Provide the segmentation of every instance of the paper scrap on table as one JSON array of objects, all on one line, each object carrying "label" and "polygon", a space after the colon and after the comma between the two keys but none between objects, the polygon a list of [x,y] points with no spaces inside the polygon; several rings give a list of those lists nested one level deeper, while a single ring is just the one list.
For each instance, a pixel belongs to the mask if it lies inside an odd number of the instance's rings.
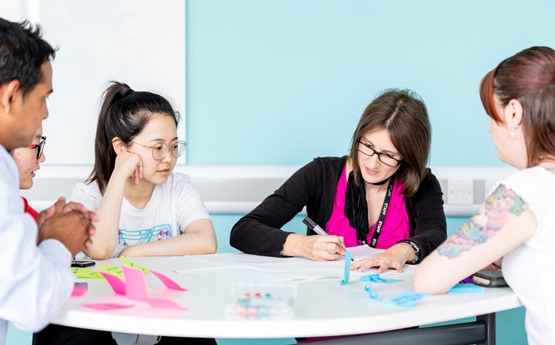
[{"label": "paper scrap on table", "polygon": [[125,295],[132,299],[136,299],[140,300],[148,298],[148,289],[144,273],[142,270],[124,265],[123,264],[122,269],[124,274],[125,282]]},{"label": "paper scrap on table", "polygon": [[344,277],[342,281],[341,280],[341,285],[347,285],[349,280],[350,275],[350,271],[351,261],[352,255],[350,251],[345,251],[344,266]]},{"label": "paper scrap on table", "polygon": [[105,272],[116,276],[122,280],[123,280],[123,273],[121,267],[114,265],[104,265],[106,266],[101,266],[97,268],[98,273]]},{"label": "paper scrap on table", "polygon": [[163,309],[185,310],[189,310],[188,309],[171,300],[162,298],[143,298],[145,299],[141,299],[141,301],[145,302],[152,306],[153,307]]},{"label": "paper scrap on table", "polygon": [[432,294],[428,293],[420,293],[412,291],[407,291],[395,297],[391,298],[384,298],[383,301],[389,304],[406,308],[414,307],[418,301]]},{"label": "paper scrap on table", "polygon": [[364,276],[360,277],[360,281],[365,282],[384,283],[391,283],[400,282],[403,280],[395,279],[382,278],[380,274],[372,274]]},{"label": "paper scrap on table", "polygon": [[374,300],[378,300],[380,299],[380,295],[379,294],[374,288],[371,284],[365,284],[364,287],[365,290],[368,294],[370,298]]},{"label": "paper scrap on table", "polygon": [[182,287],[176,282],[167,276],[161,273],[156,271],[150,270],[150,272],[154,275],[168,288],[180,291],[188,291],[188,289]]},{"label": "paper scrap on table", "polygon": [[80,297],[84,295],[87,291],[87,286],[85,285],[81,285],[75,284],[73,290],[71,294],[71,297]]},{"label": "paper scrap on table", "polygon": [[123,256],[121,256],[118,258],[121,264],[130,267],[137,268],[143,271],[143,272],[146,276],[149,272],[149,268],[146,266],[142,266],[138,264],[135,263],[129,259]]},{"label": "paper scrap on table", "polygon": [[458,284],[456,285],[447,292],[448,293],[484,293],[486,288],[484,287],[473,284],[469,284],[463,283],[462,284]]},{"label": "paper scrap on table", "polygon": [[[148,293],[148,288],[144,272],[143,270],[123,265],[121,269],[124,276],[124,280],[113,274],[101,271],[100,273],[106,280],[116,294],[124,295],[130,299],[144,302],[156,308],[182,310],[188,310],[177,303],[165,298],[151,298]],[[158,272],[150,271],[157,277],[169,288],[181,291],[187,291],[187,290],[168,277]]]},{"label": "paper scrap on table", "polygon": [[98,273],[87,268],[73,267],[71,269],[76,278],[85,279],[102,279],[102,276]]},{"label": "paper scrap on table", "polygon": [[[258,256],[238,253],[232,253],[235,255],[223,255],[229,263],[227,266],[222,263],[226,262],[219,255],[205,256],[204,261],[197,261],[197,258],[192,258],[193,262],[201,264],[197,269],[190,267],[182,270],[178,269],[175,273],[181,273],[213,281],[217,281],[227,283],[247,283],[276,284],[303,281],[311,281],[319,279],[334,278],[340,281],[344,276],[344,262],[342,259],[333,261],[315,261],[300,257],[292,257],[285,260],[282,258],[271,258],[266,264],[264,261],[267,257],[262,258]],[[369,273],[350,271],[350,277],[358,277]],[[206,266],[210,259],[216,259],[217,264]],[[240,259],[238,265],[234,260],[236,258]],[[246,257],[254,257],[246,261]],[[176,267],[172,262],[171,266]],[[189,266],[190,260],[187,260]]]},{"label": "paper scrap on table", "polygon": [[107,303],[86,303],[88,304],[83,304],[83,306],[91,309],[103,311],[113,310],[118,309],[129,308],[135,306],[132,304],[127,304]]},{"label": "paper scrap on table", "polygon": [[110,273],[104,272],[101,271],[100,273],[105,279],[116,294],[125,295],[126,293],[126,287],[125,283],[121,278],[116,275]]},{"label": "paper scrap on table", "polygon": [[[123,272],[120,266],[112,265],[103,265],[105,266],[98,267],[97,270],[98,271],[106,272],[117,276],[121,279],[123,279]],[[141,270],[145,275],[149,273],[149,269],[145,266],[141,266],[124,257],[119,257],[119,261],[124,265],[130,267],[136,268]]]},{"label": "paper scrap on table", "polygon": [[[426,297],[432,295],[429,293],[420,293],[412,291],[407,291],[395,297],[391,298],[384,298],[383,301],[387,303],[406,308],[415,306],[417,302]],[[457,284],[447,292],[451,294],[456,293],[482,293],[486,290],[484,287],[478,286],[471,284]]]}]

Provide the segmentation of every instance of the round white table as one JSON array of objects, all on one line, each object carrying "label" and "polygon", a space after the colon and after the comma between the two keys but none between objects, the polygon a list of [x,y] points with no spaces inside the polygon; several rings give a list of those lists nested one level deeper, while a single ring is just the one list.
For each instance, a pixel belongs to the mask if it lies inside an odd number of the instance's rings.
[{"label": "round white table", "polygon": [[[270,277],[273,271],[279,271],[279,266],[297,268],[297,273],[302,272],[301,266],[309,268],[313,265],[315,271],[327,263],[314,263],[300,258],[286,259],[255,257],[254,263],[245,264],[245,260],[253,257],[245,254],[218,254],[198,257],[160,258],[133,258],[134,262],[148,266],[169,276],[189,291],[183,292],[167,289],[151,274],[146,276],[151,296],[168,298],[189,309],[185,311],[152,308],[144,303],[130,300],[123,296],[114,294],[105,280],[98,279],[78,280],[88,282],[88,291],[84,296],[71,298],[66,304],[63,311],[53,323],[75,327],[131,333],[188,337],[233,338],[269,338],[302,337],[363,334],[393,330],[487,314],[519,307],[521,303],[510,288],[490,288],[482,293],[451,294],[427,297],[411,308],[401,308],[370,299],[358,277],[352,276],[348,285],[340,286],[341,278],[337,277],[305,281],[287,282],[297,286],[294,317],[286,319],[240,319],[226,317],[224,311],[230,300],[232,284],[221,272],[233,274],[236,269],[238,281],[249,268],[262,277]],[[390,284],[374,284],[375,289],[384,297],[393,297],[412,288],[411,274],[405,274],[402,282]],[[99,311],[86,308],[82,304],[99,302],[129,304],[135,304],[132,308],[104,311]],[[195,270],[191,265],[201,258],[208,264]],[[97,262],[97,266],[118,263],[115,259]],[[174,271],[182,266],[188,269],[184,274]],[[328,263],[338,268],[342,263]],[[211,260],[215,264],[210,267]]]}]

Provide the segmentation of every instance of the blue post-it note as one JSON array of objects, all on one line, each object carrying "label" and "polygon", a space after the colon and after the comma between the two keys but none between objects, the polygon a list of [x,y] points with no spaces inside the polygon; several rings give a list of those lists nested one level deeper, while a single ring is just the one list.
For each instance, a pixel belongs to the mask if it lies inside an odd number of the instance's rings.
[{"label": "blue post-it note", "polygon": [[446,293],[484,293],[485,291],[485,287],[479,286],[472,284],[466,284],[462,283],[464,284],[457,284]]},{"label": "blue post-it note", "polygon": [[412,291],[407,291],[395,297],[391,298],[384,298],[383,301],[387,303],[406,308],[414,307],[418,301],[430,295],[430,293],[420,293]]},{"label": "blue post-it note", "polygon": [[351,259],[352,255],[350,251],[346,251],[345,253],[344,266],[344,277],[342,281],[341,280],[341,285],[345,285],[348,283],[350,275],[350,271]]},{"label": "blue post-it note", "polygon": [[362,276],[361,275],[360,280],[364,282],[385,283],[393,283],[402,281],[403,280],[396,279],[392,279],[382,278],[380,274],[369,274],[371,275]]}]

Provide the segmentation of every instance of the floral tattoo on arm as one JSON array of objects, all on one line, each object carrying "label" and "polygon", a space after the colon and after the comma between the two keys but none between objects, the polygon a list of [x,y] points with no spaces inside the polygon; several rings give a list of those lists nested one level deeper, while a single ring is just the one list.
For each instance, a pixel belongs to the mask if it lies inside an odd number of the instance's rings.
[{"label": "floral tattoo on arm", "polygon": [[484,243],[493,236],[508,222],[510,215],[520,216],[526,209],[526,205],[523,199],[512,190],[500,184],[499,186],[487,199],[484,205],[480,210],[478,214],[465,224],[444,243],[438,249],[438,254],[449,258],[453,258],[470,249],[477,245]]}]

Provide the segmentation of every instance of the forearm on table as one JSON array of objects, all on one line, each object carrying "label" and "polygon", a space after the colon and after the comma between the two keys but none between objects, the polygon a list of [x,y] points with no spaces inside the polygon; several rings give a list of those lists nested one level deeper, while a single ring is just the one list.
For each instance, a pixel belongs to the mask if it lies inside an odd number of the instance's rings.
[{"label": "forearm on table", "polygon": [[282,249],[287,237],[291,233],[266,225],[258,220],[253,218],[249,214],[234,225],[230,235],[230,245],[244,253],[267,256],[280,257]]},{"label": "forearm on table", "polygon": [[[531,237],[537,227],[535,217],[531,211],[527,210],[527,205],[522,206],[517,214],[511,213],[514,209],[504,206],[514,204],[498,202],[498,209],[489,209],[482,206],[477,214],[466,223],[435,251],[426,258],[417,268],[414,279],[414,286],[416,291],[437,293],[444,292],[461,280],[493,262],[498,260]],[[473,236],[468,236],[469,232]]]},{"label": "forearm on table", "polygon": [[287,236],[282,248],[281,253],[280,251],[281,256],[304,256],[302,249],[303,248],[302,244],[306,236],[304,235],[292,233]]},{"label": "forearm on table", "polygon": [[125,251],[120,254],[121,255],[132,257],[133,256],[180,256],[187,255],[210,254],[216,252],[211,250],[207,250],[206,246],[203,242],[206,240],[196,234],[183,234],[178,236],[158,241],[139,244],[133,246],[127,247]]},{"label": "forearm on table", "polygon": [[118,179],[113,176],[110,180],[98,207],[95,212],[100,220],[94,223],[96,230],[95,236],[93,238],[92,244],[90,248],[84,251],[86,255],[93,259],[108,259],[113,255],[117,245],[119,224],[125,186],[125,180]]}]

